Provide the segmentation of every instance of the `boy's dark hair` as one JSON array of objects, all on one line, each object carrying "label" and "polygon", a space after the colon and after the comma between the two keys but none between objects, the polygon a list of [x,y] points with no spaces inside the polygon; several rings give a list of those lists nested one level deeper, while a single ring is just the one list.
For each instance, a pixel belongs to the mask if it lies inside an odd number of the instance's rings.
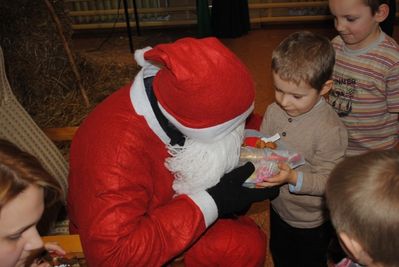
[{"label": "boy's dark hair", "polygon": [[359,242],[363,248],[370,256],[374,262],[380,263],[384,266],[399,266],[399,259],[398,255],[399,249],[399,151],[391,150],[387,151],[373,151],[359,156],[349,157],[338,164],[331,173],[326,188],[326,194],[327,204],[330,210],[331,219],[338,233],[345,233]]},{"label": "boy's dark hair", "polygon": [[370,7],[371,9],[372,15],[374,15],[377,11],[380,5],[385,4],[389,5],[390,1],[396,1],[394,0],[363,0],[363,1],[365,5]]},{"label": "boy's dark hair", "polygon": [[326,37],[307,31],[300,31],[290,35],[279,44],[273,51],[271,68],[280,78],[286,81],[293,82],[298,85],[301,82],[305,82],[318,91],[321,91],[325,82],[331,78],[335,61],[335,53],[330,41]]}]

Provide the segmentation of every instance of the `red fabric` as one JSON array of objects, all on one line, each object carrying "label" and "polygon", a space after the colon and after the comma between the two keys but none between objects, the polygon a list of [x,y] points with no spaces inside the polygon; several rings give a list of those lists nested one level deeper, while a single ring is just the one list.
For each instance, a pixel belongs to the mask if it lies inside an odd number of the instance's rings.
[{"label": "red fabric", "polygon": [[[165,146],[149,128],[142,116],[138,116],[134,111],[129,96],[129,86],[126,86],[109,97],[92,112],[80,127],[73,140],[71,148],[68,202],[71,233],[79,233],[89,266],[160,266],[184,252],[196,241],[201,242],[195,247],[209,246],[207,239],[214,246],[221,245],[228,241],[229,253],[238,253],[243,262],[249,262],[248,257],[254,257],[253,253],[247,254],[246,250],[252,250],[253,243],[262,238],[261,234],[256,238],[256,226],[236,220],[229,223],[231,232],[225,235],[217,225],[223,224],[224,220],[219,220],[206,232],[203,216],[197,205],[188,197],[184,195],[174,198],[172,187],[173,176],[164,166],[164,159],[168,156]],[[212,253],[209,259],[223,261],[226,254]],[[194,251],[189,254],[191,258],[202,257],[203,253],[199,254]],[[255,240],[244,239],[245,231],[249,236]],[[263,255],[258,255],[262,261]],[[238,261],[239,266],[252,266],[242,265]]]},{"label": "red fabric", "polygon": [[246,123],[246,129],[258,130],[259,131],[261,123],[262,123],[263,118],[264,117],[256,113],[253,113],[247,118]]},{"label": "red fabric", "polygon": [[[194,267],[211,266],[227,267],[238,266],[264,266],[266,251],[267,240],[264,234],[250,218],[242,217],[236,220],[221,220],[208,230],[206,235],[202,238],[185,254],[184,261],[186,266],[196,266]],[[221,262],[221,255],[223,255],[223,259]]]},{"label": "red fabric", "polygon": [[240,60],[215,37],[200,39],[184,38],[170,44],[161,44],[148,51],[144,55],[145,59],[164,64],[164,68],[159,71],[154,80],[154,91],[162,107],[178,121],[185,126],[193,129],[211,127],[231,120],[247,111],[254,101],[255,91],[253,81],[248,70]]}]

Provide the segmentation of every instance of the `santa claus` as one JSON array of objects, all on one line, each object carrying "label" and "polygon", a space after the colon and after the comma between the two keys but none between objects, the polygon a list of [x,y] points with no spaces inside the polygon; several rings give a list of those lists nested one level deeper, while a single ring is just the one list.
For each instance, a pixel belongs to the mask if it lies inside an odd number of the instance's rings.
[{"label": "santa claus", "polygon": [[71,147],[68,204],[71,233],[79,233],[89,266],[162,266],[184,253],[185,266],[262,266],[266,250],[266,239],[263,233],[251,219],[237,215],[248,207],[253,202],[275,197],[278,193],[278,188],[249,189],[241,185],[252,173],[255,167],[250,163],[237,168],[245,121],[253,109],[254,95],[253,82],[248,71],[238,58],[215,38],[196,39],[184,38],[170,44],[164,44],[136,51],[135,59],[142,68],[133,83],[118,90],[97,107],[80,126]]}]

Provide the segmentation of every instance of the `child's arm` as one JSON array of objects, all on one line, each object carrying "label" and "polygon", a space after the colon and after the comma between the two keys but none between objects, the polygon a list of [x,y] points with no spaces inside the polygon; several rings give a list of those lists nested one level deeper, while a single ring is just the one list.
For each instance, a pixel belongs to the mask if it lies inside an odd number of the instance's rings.
[{"label": "child's arm", "polygon": [[329,174],[338,162],[344,158],[347,145],[347,132],[345,128],[341,127],[334,127],[321,132],[317,140],[318,147],[315,149],[313,157],[303,166],[299,167],[296,169],[291,169],[287,164],[283,163],[279,164],[280,173],[273,177],[267,178],[264,182],[256,184],[259,187],[267,187],[286,184],[289,184],[289,189],[291,193],[321,196],[324,194],[325,187]]},{"label": "child's arm", "polygon": [[326,183],[330,173],[337,163],[344,159],[348,141],[348,137],[346,129],[342,126],[335,126],[337,127],[323,129],[319,129],[318,136],[314,136],[317,138],[317,145],[314,149],[314,154],[311,159],[307,160],[307,164],[295,170],[300,171],[304,174],[300,188],[296,187],[294,191],[290,188],[291,193],[313,195],[318,196],[322,196],[324,195]]},{"label": "child's arm", "polygon": [[398,80],[399,74],[399,62],[397,62],[388,72],[385,81],[386,79],[386,99],[388,107],[388,112],[393,113],[399,113],[399,78]]}]

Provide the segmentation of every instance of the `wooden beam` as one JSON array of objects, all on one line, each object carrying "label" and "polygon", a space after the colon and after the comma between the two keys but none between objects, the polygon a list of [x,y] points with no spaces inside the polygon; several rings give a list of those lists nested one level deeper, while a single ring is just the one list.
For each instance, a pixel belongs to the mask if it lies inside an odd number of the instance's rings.
[{"label": "wooden beam", "polygon": [[[187,6],[185,7],[180,7],[158,8],[138,8],[137,11],[140,14],[163,13],[167,13],[180,12],[191,11],[195,12],[196,11],[196,7],[192,6]],[[81,16],[91,16],[112,15],[122,14],[123,10],[121,7],[120,9],[94,10],[75,11],[71,11],[67,14],[72,17]],[[132,14],[135,10],[132,8],[128,8],[128,12]]]},{"label": "wooden beam", "polygon": [[332,19],[332,16],[326,15],[305,16],[301,16],[297,15],[299,16],[276,16],[251,18],[251,23],[271,22],[294,22],[313,21],[326,21]]},{"label": "wooden beam", "polygon": [[63,127],[61,128],[46,128],[42,129],[47,136],[53,141],[71,141],[76,132],[78,128],[79,127]]},{"label": "wooden beam", "polygon": [[[249,3],[249,9],[264,9],[287,8],[312,7],[328,7],[328,1],[317,1],[313,2],[299,2],[265,3]],[[191,11],[196,12],[196,6],[180,6],[178,7],[172,7],[150,8],[138,8],[137,11],[139,14],[162,13],[167,13],[180,12]],[[111,15],[115,15],[121,12],[122,8],[118,9],[96,10],[72,11],[68,13],[71,17],[82,16],[92,16]],[[129,13],[133,13],[133,8],[129,8],[128,11]]]},{"label": "wooden beam", "polygon": [[[111,22],[107,23],[95,23],[77,24],[73,24],[72,27],[73,30],[79,30],[100,29],[122,28],[126,27],[126,23],[124,22],[120,22],[114,23]],[[141,27],[149,27],[170,26],[193,25],[194,25],[198,22],[195,20],[171,20],[169,21],[142,21],[140,24]],[[135,27],[135,22],[131,20],[130,24],[131,22],[132,27]]]},{"label": "wooden beam", "polygon": [[284,8],[288,8],[307,7],[321,7],[325,6],[328,7],[328,1],[316,1],[312,2],[292,2],[264,3],[250,3],[249,5],[249,9],[265,9]]}]

